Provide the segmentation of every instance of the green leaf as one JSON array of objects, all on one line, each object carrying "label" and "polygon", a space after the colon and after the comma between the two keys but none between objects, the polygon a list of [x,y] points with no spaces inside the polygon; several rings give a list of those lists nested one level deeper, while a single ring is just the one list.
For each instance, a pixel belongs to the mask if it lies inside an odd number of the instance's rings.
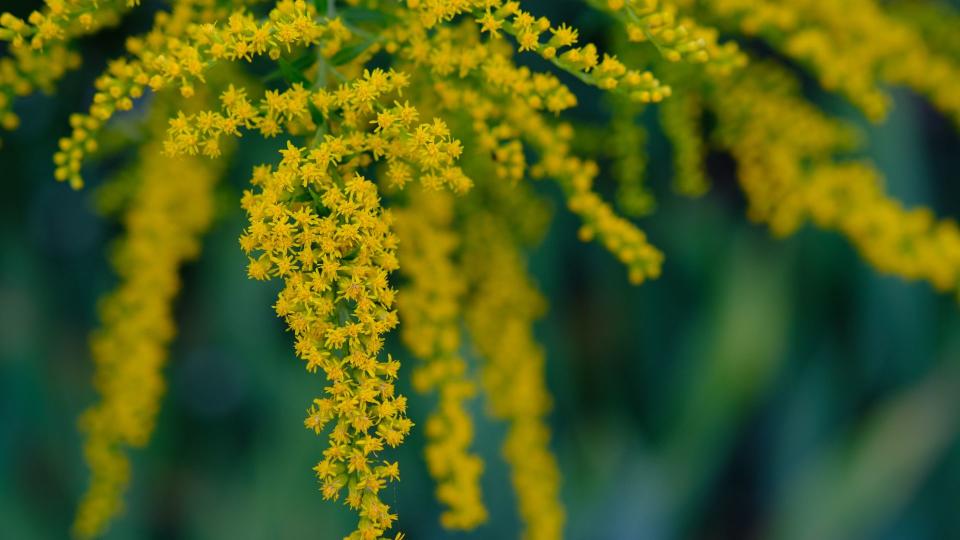
[{"label": "green leaf", "polygon": [[302,69],[296,66],[295,63],[287,61],[281,57],[278,61],[279,68],[284,78],[291,84],[298,83],[309,85],[310,83],[309,79],[304,74]]},{"label": "green leaf", "polygon": [[308,107],[311,117],[315,124],[322,127],[325,123],[325,118],[319,109],[312,103],[308,103]]},{"label": "green leaf", "polygon": [[[262,81],[269,82],[283,78],[291,82],[303,82],[301,81],[290,81],[290,76],[307,80],[303,72],[313,66],[317,59],[316,55],[313,51],[309,51],[291,62],[283,59],[278,59],[279,68],[265,76]],[[284,63],[287,67],[287,71],[284,70]],[[299,75],[294,75],[294,72],[299,72]]]},{"label": "green leaf", "polygon": [[316,54],[312,51],[308,51],[298,58],[291,63],[299,69],[304,70],[308,69],[316,62],[317,58]]},{"label": "green leaf", "polygon": [[368,49],[373,42],[373,39],[368,39],[354,45],[341,49],[329,59],[330,63],[335,66],[339,66],[347,63],[359,56]]},{"label": "green leaf", "polygon": [[[363,23],[369,23],[381,26],[385,26],[389,24],[398,21],[396,17],[392,15],[378,11],[360,7],[349,7],[338,11],[338,16],[347,22],[356,24]],[[317,0],[319,3],[323,0]]]}]

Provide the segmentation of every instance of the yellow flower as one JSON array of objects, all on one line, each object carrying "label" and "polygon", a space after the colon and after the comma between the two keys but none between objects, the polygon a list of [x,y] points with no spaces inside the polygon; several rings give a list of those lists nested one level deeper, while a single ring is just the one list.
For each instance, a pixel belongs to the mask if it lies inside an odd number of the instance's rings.
[{"label": "yellow flower", "polygon": [[529,282],[519,254],[502,221],[487,213],[470,214],[464,230],[465,252],[462,271],[468,276],[473,291],[467,305],[466,320],[474,343],[484,359],[481,376],[489,409],[492,415],[508,422],[508,429],[502,452],[511,469],[511,477],[524,527],[521,537],[533,540],[560,539],[566,514],[559,498],[559,470],[555,459],[549,449],[549,430],[544,419],[552,403],[545,384],[544,353],[533,337],[532,324],[544,309],[543,300]]},{"label": "yellow flower", "polygon": [[410,194],[411,202],[397,214],[396,226],[400,243],[399,259],[401,272],[410,279],[399,295],[402,337],[405,344],[421,362],[413,376],[414,386],[419,392],[435,391],[439,400],[426,425],[427,445],[425,451],[429,473],[437,481],[436,496],[445,509],[441,517],[442,525],[452,529],[472,529],[487,519],[487,511],[481,498],[480,477],[483,471],[483,461],[469,450],[473,440],[473,427],[466,403],[476,394],[476,386],[470,379],[466,362],[460,354],[462,299],[466,291],[466,283],[453,257],[459,243],[454,228],[454,200],[448,193],[417,190]]},{"label": "yellow flower", "polygon": [[192,158],[172,160],[160,155],[159,139],[172,95],[159,95],[151,120],[151,133],[157,137],[142,148],[138,163],[128,174],[135,180],[131,189],[127,176],[122,175],[102,192],[109,202],[116,189],[132,190],[123,217],[126,230],[113,254],[111,262],[120,280],[114,291],[104,298],[100,306],[100,326],[91,337],[91,352],[95,366],[95,385],[100,395],[98,402],[83,413],[80,424],[85,436],[84,455],[91,472],[91,479],[76,516],[74,531],[79,538],[100,536],[123,507],[122,497],[130,478],[128,449],[145,446],[152,431],[165,387],[162,370],[166,360],[168,345],[173,336],[172,302],[179,288],[179,269],[184,262],[197,256],[200,248],[200,237],[209,226],[213,216],[213,188],[221,168]]}]

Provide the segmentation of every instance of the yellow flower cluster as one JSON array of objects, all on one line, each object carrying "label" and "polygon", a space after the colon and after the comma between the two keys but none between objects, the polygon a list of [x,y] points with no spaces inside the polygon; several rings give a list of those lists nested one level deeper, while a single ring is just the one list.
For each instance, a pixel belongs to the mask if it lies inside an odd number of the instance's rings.
[{"label": "yellow flower cluster", "polygon": [[96,135],[104,124],[117,112],[132,109],[134,101],[148,89],[156,91],[176,83],[184,97],[193,96],[195,82],[203,82],[203,74],[218,62],[244,60],[265,54],[275,60],[295,46],[318,44],[322,36],[332,35],[334,40],[340,40],[347,31],[339,24],[321,24],[315,20],[315,8],[301,0],[281,0],[262,23],[251,14],[240,11],[232,13],[224,25],[196,22],[195,6],[188,1],[181,17],[163,13],[158,15],[154,28],[145,38],[130,40],[127,47],[133,58],[114,61],[95,84],[97,91],[88,115],[75,115],[71,120],[72,134],[60,140],[59,151],[55,156],[56,178],[61,181],[68,180],[76,189],[83,185],[81,170],[84,157],[97,149]]},{"label": "yellow flower cluster", "polygon": [[960,124],[960,96],[955,90],[960,81],[960,63],[927,46],[922,35],[893,17],[874,0],[854,0],[843,2],[831,0],[792,0],[772,2],[765,0],[718,0],[706,3],[706,8],[726,27],[736,26],[743,33],[761,37],[791,57],[808,65],[818,77],[824,88],[841,92],[873,119],[882,119],[891,102],[880,86],[886,84],[904,85],[928,97],[932,103]]},{"label": "yellow flower cluster", "polygon": [[[611,174],[617,183],[616,202],[619,209],[627,216],[638,217],[650,214],[655,208],[654,197],[644,182],[648,158],[646,147],[648,135],[646,129],[635,120],[639,112],[635,104],[618,99],[610,101],[611,118],[608,132],[598,137],[601,143],[600,153],[612,159]],[[677,97],[672,97],[667,103],[671,102]]]},{"label": "yellow flower cluster", "polygon": [[665,59],[671,62],[687,61],[692,63],[709,64],[709,68],[719,73],[725,74],[746,64],[747,58],[739,49],[735,42],[729,41],[721,45],[718,41],[718,33],[717,29],[701,26],[689,17],[678,17],[678,7],[668,0],[590,0],[593,5],[611,12],[625,25],[629,42],[643,42],[648,41],[656,46]]},{"label": "yellow flower cluster", "polygon": [[[166,151],[171,154],[194,154],[200,151],[213,157],[218,154],[220,136],[224,134],[239,136],[241,127],[258,129],[265,136],[278,135],[283,125],[298,122],[311,126],[309,106],[328,119],[332,128],[344,128],[344,134],[335,136],[327,133],[309,153],[310,162],[306,181],[322,180],[328,178],[327,167],[341,163],[349,156],[365,155],[353,166],[365,164],[371,159],[384,159],[387,164],[386,177],[391,185],[401,188],[415,177],[424,185],[432,188],[447,187],[456,192],[465,192],[473,183],[455,163],[462,151],[461,143],[452,137],[448,128],[442,120],[436,119],[431,123],[417,124],[420,113],[408,103],[394,102],[393,106],[384,106],[379,100],[398,93],[408,84],[408,78],[403,72],[376,70],[369,71],[353,82],[340,85],[335,91],[318,90],[310,94],[299,83],[284,91],[269,91],[256,108],[249,102],[244,91],[232,87],[221,95],[223,113],[205,112],[192,115],[181,114],[171,121]],[[358,130],[367,120],[376,126],[373,132]],[[334,125],[333,118],[338,118],[339,125]]]},{"label": "yellow flower cluster", "polygon": [[879,176],[871,167],[856,163],[836,165],[824,165],[811,172],[809,181],[800,190],[799,195],[812,220],[820,227],[841,231],[856,246],[867,262],[880,271],[912,280],[926,280],[939,291],[957,293],[960,288],[960,228],[954,220],[937,220],[931,211],[925,208],[907,210],[897,201],[888,197],[883,191]]},{"label": "yellow flower cluster", "polygon": [[706,153],[701,134],[701,119],[703,111],[697,96],[684,92],[661,104],[659,111],[660,121],[664,134],[672,145],[674,156],[674,167],[673,186],[678,193],[689,196],[700,196],[709,189],[709,184],[705,175],[704,164]]},{"label": "yellow flower cluster", "polygon": [[645,234],[631,222],[618,215],[592,188],[593,180],[598,173],[597,164],[566,154],[562,142],[553,148],[542,148],[545,154],[539,168],[534,171],[533,175],[559,178],[567,198],[569,210],[580,217],[584,223],[579,232],[580,239],[587,241],[596,238],[628,268],[630,282],[638,285],[649,279],[656,279],[660,275],[663,258],[662,252],[648,242]]},{"label": "yellow flower cluster", "polygon": [[[546,17],[536,17],[520,8],[519,2],[505,2],[498,10],[488,5],[478,21],[484,31],[496,37],[498,29],[502,29],[516,38],[520,52],[527,50],[536,52],[549,61],[588,84],[606,90],[622,93],[633,100],[645,103],[658,102],[670,95],[671,89],[663,85],[648,71],[641,72],[628,68],[614,56],[606,54],[600,57],[597,47],[591,43],[577,47],[578,31],[564,24],[554,28]],[[542,35],[548,33],[550,38],[542,42]]]},{"label": "yellow flower cluster", "polygon": [[581,240],[588,241],[596,238],[628,268],[630,283],[636,284],[659,277],[663,260],[663,253],[648,242],[645,234],[635,224],[620,216],[593,190],[593,183],[600,170],[596,163],[579,158],[571,154],[570,142],[574,134],[573,128],[566,124],[551,126],[541,124],[542,119],[529,117],[529,112],[520,107],[513,107],[508,112],[514,124],[522,131],[524,139],[541,157],[531,171],[532,176],[554,178],[558,180],[565,193],[569,210],[580,217],[583,223],[579,233]]},{"label": "yellow flower cluster", "polygon": [[329,382],[322,397],[314,399],[304,425],[318,434],[332,421],[328,447],[315,469],[325,499],[336,499],[346,490],[345,504],[359,511],[360,519],[352,539],[380,538],[397,517],[378,495],[388,481],[399,478],[398,464],[375,459],[385,446],[397,447],[414,425],[406,416],[406,398],[394,392],[399,362],[379,359],[383,346],[383,335],[398,324],[394,307],[395,293],[388,281],[388,274],[397,268],[396,237],[391,230],[392,217],[381,209],[376,186],[358,173],[342,178],[335,169],[321,177],[313,159],[304,159],[300,148],[290,146],[276,169],[267,166],[257,169],[252,180],[257,192],[246,191],[242,204],[251,221],[240,241],[245,251],[260,255],[250,259],[249,274],[254,280],[280,276],[285,282],[274,307],[296,336],[295,350],[311,373],[320,368]]},{"label": "yellow flower cluster", "polygon": [[0,129],[13,130],[19,125],[20,119],[12,110],[13,99],[40,90],[48,93],[53,91],[54,85],[68,70],[76,68],[80,62],[80,56],[69,48],[69,42],[74,38],[95,32],[103,27],[115,24],[123,12],[139,2],[133,0],[47,0],[43,11],[34,11],[24,20],[6,12],[0,13],[0,41],[9,42],[7,56],[0,58]]},{"label": "yellow flower cluster", "polygon": [[[336,498],[346,489],[345,503],[359,512],[360,520],[351,538],[364,539],[380,538],[397,517],[378,495],[388,481],[399,478],[397,463],[377,463],[374,456],[386,446],[399,446],[414,424],[406,417],[406,398],[394,392],[399,362],[377,359],[383,347],[383,335],[396,326],[395,293],[388,281],[388,274],[397,269],[397,242],[391,213],[382,210],[376,186],[356,171],[380,158],[387,162],[386,180],[398,188],[414,177],[426,188],[448,187],[461,192],[471,184],[454,162],[462,150],[443,122],[415,125],[419,113],[407,104],[384,107],[378,102],[407,85],[405,75],[376,70],[330,93],[321,91],[311,99],[337,134],[327,134],[314,148],[301,148],[289,143],[277,168],[259,167],[252,181],[258,191],[246,191],[242,204],[251,221],[240,240],[243,250],[251,254],[248,273],[254,279],[282,278],[285,285],[274,307],[296,336],[295,350],[311,372],[321,369],[329,382],[324,395],[314,400],[304,424],[319,434],[330,421],[334,424],[323,458],[315,468],[324,498]],[[222,118],[233,118],[250,107],[229,106]],[[183,136],[174,120],[172,149],[184,149],[176,138]],[[373,116],[374,130],[365,132],[363,118]],[[242,125],[253,116],[242,116],[237,125]],[[302,87],[290,90],[302,94]]]},{"label": "yellow flower cluster", "polygon": [[[941,291],[956,291],[960,286],[960,230],[952,220],[937,221],[928,209],[906,210],[882,191],[879,174],[869,166],[861,163],[837,164],[831,156],[852,146],[851,134],[840,125],[830,121],[798,97],[799,91],[783,73],[758,66],[739,81],[730,83],[715,104],[721,143],[728,147],[738,162],[738,177],[747,195],[751,218],[768,223],[776,235],[788,235],[809,219],[819,226],[845,234],[875,269],[908,279],[925,280]],[[795,127],[784,131],[784,123]]]},{"label": "yellow flower cluster", "polygon": [[548,540],[561,538],[566,514],[559,500],[559,468],[549,448],[549,428],[544,419],[551,406],[551,399],[545,383],[545,358],[543,350],[534,340],[532,325],[545,309],[545,302],[529,281],[515,240],[498,216],[483,211],[469,212],[463,232],[465,247],[463,270],[471,283],[472,292],[466,307],[466,320],[474,344],[484,359],[481,376],[491,415],[509,422],[502,452],[511,469],[511,475],[524,528],[520,537],[529,540]]},{"label": "yellow flower cluster", "polygon": [[455,27],[442,27],[428,34],[424,27],[407,26],[397,38],[409,43],[404,55],[417,66],[426,66],[435,77],[482,77],[487,83],[502,92],[523,96],[530,105],[536,109],[558,113],[576,105],[576,99],[573,93],[554,76],[550,74],[532,72],[529,68],[516,66],[510,59],[511,48],[500,42],[483,42],[477,26],[473,24],[465,24]]},{"label": "yellow flower cluster", "polygon": [[[444,2],[414,0],[407,3],[419,12],[419,20],[425,29],[431,28],[439,22],[448,20],[461,13],[471,13],[475,18],[480,30],[492,38],[499,38],[501,31],[515,37],[520,52],[533,51],[559,68],[571,74],[587,84],[606,90],[624,94],[631,99],[642,102],[657,102],[670,95],[670,88],[662,85],[649,71],[641,72],[627,67],[615,57],[605,54],[601,57],[597,47],[591,43],[576,47],[579,38],[578,31],[564,24],[554,27],[546,17],[536,17],[520,8],[520,2],[496,0],[467,0]],[[463,50],[462,45],[455,44],[450,50]],[[407,18],[411,24],[415,24],[415,20]]]},{"label": "yellow flower cluster", "polygon": [[[531,149],[541,154],[541,160],[530,169],[533,177],[551,177],[559,180],[567,196],[569,208],[585,221],[580,236],[585,240],[597,238],[628,267],[630,279],[634,284],[659,276],[663,255],[647,242],[646,236],[635,225],[619,216],[592,189],[594,178],[599,172],[595,163],[582,160],[570,154],[570,143],[573,133],[569,126],[552,124],[537,114],[539,101],[529,99],[525,94],[499,84],[496,77],[478,77],[468,70],[457,73],[434,72],[437,77],[445,74],[450,84],[436,84],[433,90],[439,93],[444,106],[451,110],[466,108],[483,110],[488,117],[499,114],[511,132]],[[463,87],[462,78],[476,84],[486,86],[489,92],[486,96]],[[500,65],[509,66],[513,63],[505,54],[490,47],[490,54],[498,54]],[[468,44],[467,49],[472,51],[478,48],[468,33],[458,33],[458,37]],[[501,103],[494,102],[497,95]]]},{"label": "yellow flower cluster", "polygon": [[[221,167],[193,158],[172,160],[160,154],[160,142],[158,138],[142,147],[138,164],[128,174],[134,186],[123,219],[126,230],[112,255],[112,264],[120,279],[116,289],[103,299],[99,309],[100,326],[91,337],[91,351],[95,367],[94,383],[101,400],[83,413],[79,424],[85,435],[84,456],[91,472],[91,481],[77,512],[74,531],[79,538],[91,538],[103,534],[111,519],[122,510],[122,497],[130,478],[130,463],[126,450],[145,446],[150,438],[165,387],[162,370],[167,358],[167,347],[175,332],[171,303],[179,288],[179,269],[184,262],[199,255],[201,236],[209,226],[213,215],[213,189]],[[166,109],[158,105],[151,120],[153,133],[162,138]],[[169,96],[163,96],[162,100],[169,103]]]},{"label": "yellow flower cluster", "polygon": [[444,115],[460,115],[463,123],[468,125],[473,138],[470,150],[478,157],[483,156],[490,159],[474,159],[472,166],[476,169],[483,169],[480,175],[494,174],[498,179],[508,180],[513,186],[526,175],[527,165],[523,146],[519,138],[519,132],[512,126],[504,121],[501,108],[493,101],[468,88],[457,91],[452,91],[447,83],[436,82],[432,89],[441,100],[437,105]]},{"label": "yellow flower cluster", "polygon": [[85,33],[90,33],[106,23],[114,23],[117,15],[128,9],[139,5],[139,0],[45,0],[45,8],[41,11],[33,11],[25,21],[6,12],[0,18],[0,40],[10,41],[16,46],[27,44],[33,49],[41,49],[51,42],[63,41],[69,36],[79,34],[77,27],[81,28]]},{"label": "yellow flower cluster", "polygon": [[[788,196],[805,178],[808,162],[829,160],[834,153],[853,147],[853,134],[840,124],[825,117],[813,107],[799,98],[799,86],[786,72],[769,65],[757,64],[749,67],[738,77],[724,81],[722,89],[715,94],[711,108],[717,116],[717,138],[721,147],[729,150],[737,162],[737,175],[747,197],[749,218],[769,224],[774,233],[782,236],[794,232],[803,222],[803,208]],[[782,125],[791,125],[793,129],[783,130]]]},{"label": "yellow flower cluster", "polygon": [[411,190],[409,203],[397,213],[396,228],[400,244],[399,257],[402,273],[409,281],[399,292],[399,312],[402,320],[401,333],[404,343],[421,362],[413,375],[414,388],[421,393],[436,392],[439,402],[425,424],[427,442],[425,452],[429,472],[437,482],[436,497],[445,508],[440,521],[446,528],[471,530],[488,519],[480,490],[480,477],[483,471],[483,461],[469,450],[473,440],[473,424],[467,408],[468,401],[476,395],[477,388],[467,371],[467,365],[460,351],[462,346],[461,331],[462,304],[467,284],[454,258],[460,238],[454,227],[455,210],[453,197],[447,193]]},{"label": "yellow flower cluster", "polygon": [[[508,94],[501,96],[499,103],[490,96],[484,97],[460,86],[459,82],[454,80],[446,84],[438,83],[433,88],[440,96],[444,107],[454,110],[486,102],[482,107],[489,115],[498,114],[518,139],[541,158],[529,168],[529,175],[534,178],[554,178],[559,182],[567,198],[569,209],[581,218],[584,223],[579,236],[586,241],[596,238],[628,268],[630,281],[636,284],[659,276],[663,258],[662,253],[649,243],[644,233],[631,222],[619,216],[593,189],[594,180],[599,171],[597,164],[572,155],[570,143],[574,133],[569,124],[553,124],[544,118],[521,97]],[[502,92],[494,87],[491,91]]]},{"label": "yellow flower cluster", "polygon": [[241,136],[241,128],[256,130],[265,137],[274,137],[285,132],[311,132],[317,130],[310,114],[310,92],[303,88],[302,84],[297,83],[284,91],[268,91],[258,105],[254,105],[249,99],[245,88],[237,88],[231,85],[220,97],[223,112],[205,111],[191,115],[180,114],[170,121],[169,136],[166,145],[166,152],[172,155],[201,153],[209,157],[218,157],[220,153],[220,143],[222,135]]}]

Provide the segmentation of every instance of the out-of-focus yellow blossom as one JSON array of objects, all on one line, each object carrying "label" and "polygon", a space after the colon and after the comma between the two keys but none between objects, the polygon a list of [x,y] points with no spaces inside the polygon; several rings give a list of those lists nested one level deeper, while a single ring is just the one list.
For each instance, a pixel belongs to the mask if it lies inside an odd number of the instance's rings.
[{"label": "out-of-focus yellow blossom", "polygon": [[765,0],[712,0],[703,4],[727,28],[736,27],[745,34],[759,36],[791,57],[808,65],[816,74],[824,88],[841,92],[873,119],[882,119],[891,101],[880,87],[884,84],[904,85],[928,97],[932,103],[960,124],[960,94],[955,90],[960,83],[960,64],[926,44],[921,34],[892,17],[874,0],[792,0],[773,2]]},{"label": "out-of-focus yellow blossom", "polygon": [[[516,252],[520,247],[540,241],[548,215],[528,183],[512,183],[510,174],[504,174],[503,155],[490,149],[500,137],[521,144],[522,131],[505,115],[503,104],[477,93],[467,85],[461,87],[449,81],[436,81],[432,85],[418,86],[442,97],[437,106],[455,123],[460,123],[472,132],[465,135],[466,151],[461,161],[472,176],[494,180],[480,183],[452,209],[460,216],[487,216],[480,219],[459,219],[457,228],[463,252],[457,271],[458,280],[471,275],[469,290],[476,291],[481,287],[496,287],[500,282],[496,276],[493,282],[484,281],[490,265],[499,265],[505,261],[498,256],[487,260],[487,241],[512,243],[506,247]],[[539,417],[546,414],[546,407],[539,409],[540,405],[550,402],[547,391],[534,377],[542,377],[542,372],[537,372],[537,362],[543,362],[542,355],[526,334],[516,336],[517,343],[530,348],[519,351],[531,357],[524,361],[524,383],[540,394],[531,405],[539,412],[527,409],[515,413],[501,410],[508,397],[496,397],[492,394],[502,390],[496,384],[483,386],[495,417],[509,421],[508,437],[503,452],[511,465],[514,489],[520,506],[527,538],[560,538],[563,521],[563,506],[559,498],[555,462],[548,448],[548,436]],[[485,381],[489,382],[506,377],[508,349],[491,351],[490,335],[479,338],[468,322],[471,338],[484,340],[480,370]],[[474,320],[484,325],[483,317],[493,317],[493,310],[500,309],[498,317],[507,320],[516,309],[532,314],[540,308],[528,303],[541,301],[532,289],[522,288],[522,294],[510,300],[518,302],[517,306],[486,304],[476,307]],[[426,223],[420,226],[429,229],[434,233],[423,232],[424,241],[446,246],[443,240],[430,241],[442,227]],[[487,235],[487,228],[476,226],[489,220],[496,219],[496,237]],[[434,216],[440,209],[420,210],[415,206],[407,219],[420,215]],[[524,279],[522,266],[497,272],[508,272],[509,279]],[[431,265],[434,280],[443,275],[442,265],[438,262]],[[502,302],[512,294],[512,289],[499,291],[505,296],[494,302]],[[401,299],[402,326],[410,322],[403,312]],[[505,323],[512,333],[519,325]],[[486,129],[491,126],[497,134],[494,138]],[[513,265],[519,259],[510,259],[507,263]],[[401,256],[402,269],[407,264]],[[534,114],[530,109],[523,109],[525,113]],[[490,326],[481,327],[495,332]]]},{"label": "out-of-focus yellow blossom", "polygon": [[397,213],[396,228],[400,244],[399,257],[402,273],[408,280],[399,292],[399,310],[403,342],[421,362],[413,375],[414,388],[423,393],[433,391],[438,395],[438,403],[425,424],[427,443],[425,451],[429,473],[437,481],[436,498],[445,507],[440,521],[446,528],[470,530],[487,520],[487,512],[481,497],[480,484],[484,462],[469,450],[473,442],[473,424],[467,405],[477,390],[462,356],[461,322],[463,297],[466,291],[466,278],[459,270],[454,259],[460,238],[454,228],[455,206],[451,194],[413,189],[409,195],[411,201]]},{"label": "out-of-focus yellow blossom", "polygon": [[879,174],[868,165],[860,163],[837,164],[834,155],[850,148],[852,135],[841,125],[826,118],[799,98],[797,86],[783,72],[757,67],[738,81],[732,81],[718,94],[714,109],[717,115],[719,141],[729,149],[737,161],[739,179],[747,195],[751,218],[768,223],[775,234],[783,236],[793,232],[808,220],[824,228],[838,231],[848,237],[868,262],[878,270],[912,280],[926,280],[940,291],[955,291],[960,285],[960,230],[952,220],[937,221],[928,209],[907,210],[883,192]]},{"label": "out-of-focus yellow blossom", "polygon": [[960,26],[960,15],[956,10],[949,8],[947,4],[939,2],[920,2],[913,0],[899,0],[892,3],[890,8],[892,15],[912,26],[928,45],[930,49],[947,56],[955,62],[960,62],[960,33],[956,31]]},{"label": "out-of-focus yellow blossom", "polygon": [[[837,152],[851,149],[854,143],[854,134],[838,122],[828,119],[799,97],[798,83],[786,72],[768,65],[755,64],[749,67],[738,77],[725,80],[710,105],[717,117],[716,137],[719,144],[730,151],[737,162],[737,177],[747,196],[749,218],[769,224],[775,234],[786,235],[796,230],[803,221],[803,210],[787,195],[803,182],[809,161],[828,160]],[[787,124],[792,129],[782,129]]]},{"label": "out-of-focus yellow blossom", "polygon": [[704,169],[706,153],[702,137],[701,119],[703,111],[698,98],[690,93],[682,93],[659,105],[659,117],[663,131],[673,148],[674,166],[673,186],[678,193],[689,196],[698,196],[710,189]]},{"label": "out-of-focus yellow blossom", "polygon": [[[175,333],[172,311],[172,302],[180,287],[179,272],[182,263],[199,255],[201,236],[209,226],[213,215],[213,188],[222,167],[194,158],[170,159],[159,153],[166,109],[157,105],[150,129],[157,136],[141,149],[139,161],[130,174],[135,182],[131,199],[123,215],[125,232],[112,252],[111,262],[120,279],[116,289],[103,299],[99,307],[100,325],[91,338],[91,351],[95,367],[94,385],[101,399],[82,414],[80,424],[85,436],[84,456],[91,472],[90,483],[77,512],[73,533],[80,538],[92,538],[103,533],[112,518],[122,510],[122,497],[130,478],[129,448],[145,447],[152,433],[165,385],[162,370],[167,358],[167,348]],[[160,99],[169,104],[169,95]]]},{"label": "out-of-focus yellow blossom", "polygon": [[617,207],[628,216],[637,217],[648,215],[654,211],[655,201],[645,182],[648,157],[646,149],[647,139],[647,131],[637,120],[639,111],[635,104],[618,99],[610,101],[611,118],[608,132],[595,137],[602,142],[599,152],[612,160],[611,173],[617,183],[616,199]]},{"label": "out-of-focus yellow blossom", "polygon": [[516,240],[495,215],[480,211],[470,213],[463,228],[464,251],[462,272],[470,279],[472,293],[466,307],[466,319],[473,343],[484,360],[480,375],[489,409],[494,417],[508,421],[507,435],[502,448],[503,454],[511,469],[511,476],[524,528],[520,537],[527,540],[551,540],[561,538],[566,513],[559,499],[559,470],[555,458],[549,448],[550,431],[545,418],[551,406],[551,399],[545,383],[545,355],[533,335],[533,323],[545,310],[545,303],[528,278],[523,260],[517,249]]},{"label": "out-of-focus yellow blossom", "polygon": [[859,163],[821,165],[813,170],[808,181],[799,191],[804,206],[814,223],[823,228],[837,230],[849,238],[868,263],[881,272],[892,274],[911,280],[925,280],[942,292],[957,292],[960,287],[960,229],[954,220],[938,220],[930,210],[925,208],[905,209],[901,204],[884,193],[880,176],[872,167]]}]

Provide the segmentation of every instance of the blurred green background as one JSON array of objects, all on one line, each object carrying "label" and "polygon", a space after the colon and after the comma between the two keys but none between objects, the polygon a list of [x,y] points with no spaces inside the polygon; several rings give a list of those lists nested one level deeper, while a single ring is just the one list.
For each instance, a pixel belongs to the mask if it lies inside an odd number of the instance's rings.
[{"label": "blurred green background", "polygon": [[[679,199],[670,193],[669,149],[654,134],[649,181],[659,196],[659,211],[641,224],[668,257],[661,280],[630,288],[621,267],[598,247],[575,241],[577,222],[563,211],[559,195],[548,183],[537,187],[554,202],[556,216],[545,243],[530,256],[531,268],[552,309],[536,330],[548,353],[548,383],[554,395],[553,442],[564,476],[563,497],[568,509],[569,539],[765,538],[802,539],[960,539],[960,518],[955,508],[960,494],[960,307],[926,286],[875,275],[840,237],[808,228],[784,241],[773,239],[763,227],[748,223],[729,157],[709,157],[714,189],[700,200]],[[310,469],[323,449],[323,441],[302,427],[303,412],[322,384],[292,356],[291,339],[270,308],[278,285],[249,281],[236,239],[244,222],[236,201],[252,164],[273,159],[277,142],[247,138],[220,191],[220,214],[199,260],[187,267],[176,310],[180,327],[167,371],[169,387],[151,446],[134,454],[134,477],[125,514],[114,524],[109,539],[265,539],[338,538],[348,531],[351,515],[339,505],[323,502]],[[86,482],[75,418],[93,399],[86,335],[95,324],[95,302],[115,281],[103,254],[119,228],[94,214],[91,188],[77,193],[53,181],[51,157],[58,137],[67,133],[66,116],[90,103],[92,79],[122,47],[123,35],[147,28],[155,1],[118,28],[82,42],[84,68],[68,76],[55,96],[33,96],[19,101],[22,129],[4,136],[0,164],[0,538],[65,539],[75,503]],[[884,125],[868,126],[840,100],[818,95],[824,107],[863,126],[870,156],[887,175],[889,190],[907,203],[931,205],[942,216],[960,216],[960,140],[949,124],[913,95],[895,90],[896,109]],[[399,452],[403,477],[384,497],[400,514],[399,528],[413,538],[515,538],[519,526],[505,466],[498,451],[504,427],[486,420],[477,402],[477,447],[488,463],[484,486],[492,520],[471,534],[443,532],[420,450],[423,434],[417,430]],[[531,2],[530,10],[580,26],[588,38],[603,42],[602,19],[587,13],[577,2]],[[407,387],[413,420],[421,423],[432,402]],[[601,114],[595,93],[583,92],[580,118]],[[2,7],[23,15],[40,2],[12,1]],[[109,162],[88,172],[94,188],[112,168]]]}]

